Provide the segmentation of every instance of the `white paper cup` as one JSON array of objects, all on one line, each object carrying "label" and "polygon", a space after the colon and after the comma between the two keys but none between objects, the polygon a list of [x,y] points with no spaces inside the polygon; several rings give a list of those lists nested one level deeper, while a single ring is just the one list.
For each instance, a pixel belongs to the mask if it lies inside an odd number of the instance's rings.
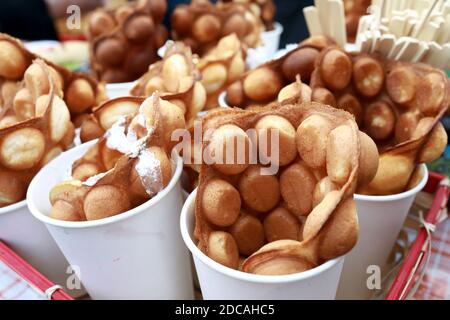
[{"label": "white paper cup", "polygon": [[270,31],[262,32],[261,36],[263,43],[262,47],[263,47],[268,56],[273,57],[279,48],[280,38],[283,31],[283,27],[280,23],[276,22],[274,22],[274,29]]},{"label": "white paper cup", "polygon": [[199,280],[202,293],[204,299],[237,300],[278,300],[321,299],[334,299],[341,271],[344,261],[344,256],[329,261],[313,269],[297,274],[278,276],[265,276],[245,273],[228,268],[212,260],[199,250],[193,240],[193,235],[195,220],[194,211],[197,189],[192,192],[183,206],[180,221],[181,234],[186,245],[192,253]]},{"label": "white paper cup", "polygon": [[[428,179],[428,172],[426,166],[423,164],[423,178],[417,186],[410,190],[399,194],[384,196],[370,196],[355,194],[354,197],[356,204],[358,214],[359,226],[359,238],[356,245],[346,258],[337,295],[337,299],[369,299],[374,292],[368,289],[367,282],[368,278],[375,273],[368,266],[377,266],[382,271],[393,248],[397,239],[398,235],[402,228],[412,204],[416,196],[424,187]],[[371,284],[375,283],[372,278],[368,280]]]},{"label": "white paper cup", "polygon": [[261,33],[261,37],[262,43],[259,47],[255,48],[249,48],[247,52],[247,57],[246,62],[249,69],[253,69],[262,64],[273,59],[274,59],[275,55],[279,48],[280,38],[283,31],[283,27],[280,23],[276,22],[274,24],[274,29],[270,31],[266,31]]},{"label": "white paper cup", "polygon": [[84,289],[77,289],[69,290],[66,286],[66,280],[71,275],[67,271],[69,264],[44,225],[34,218],[28,209],[26,200],[19,202],[0,209],[0,239],[15,251],[20,256],[51,281],[63,287],[72,297],[78,297],[85,294]]},{"label": "white paper cup", "polygon": [[122,83],[110,83],[106,84],[106,91],[109,99],[113,99],[119,97],[130,96],[130,95],[129,91],[132,89],[135,84],[135,82],[124,82]]},{"label": "white paper cup", "polygon": [[182,159],[177,155],[174,164],[175,172],[168,186],[153,198],[140,206],[118,215],[95,221],[75,222],[61,221],[47,217],[50,207],[48,195],[51,188],[63,179],[68,167],[85,152],[92,143],[86,143],[63,154],[43,168],[31,183],[27,195],[28,205],[33,215],[45,224],[69,262],[79,270],[79,277],[92,299],[193,299],[193,289],[191,269],[188,252],[184,246],[179,231],[179,217],[182,204],[179,179],[182,171]]}]

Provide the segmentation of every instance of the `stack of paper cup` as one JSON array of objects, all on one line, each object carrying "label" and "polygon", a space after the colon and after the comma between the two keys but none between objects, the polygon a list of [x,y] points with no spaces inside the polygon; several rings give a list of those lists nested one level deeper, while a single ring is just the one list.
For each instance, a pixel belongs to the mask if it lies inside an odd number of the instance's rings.
[{"label": "stack of paper cup", "polygon": [[180,220],[180,227],[184,242],[192,253],[199,280],[202,293],[204,299],[245,300],[253,299],[258,300],[273,300],[284,299],[288,300],[309,299],[334,299],[341,271],[344,261],[344,256],[329,261],[313,269],[301,273],[281,276],[268,276],[249,274],[228,268],[212,260],[197,248],[193,234],[195,222],[195,206],[196,190],[194,190],[188,198],[183,207]]},{"label": "stack of paper cup", "polygon": [[416,196],[424,187],[428,179],[428,172],[426,166],[422,164],[423,168],[423,177],[419,184],[412,189],[399,194],[383,196],[368,196],[355,194],[354,197],[357,208],[360,232],[358,241],[356,245],[346,258],[337,295],[337,299],[369,299],[377,288],[381,280],[383,268],[393,248],[406,219],[407,215]]},{"label": "stack of paper cup", "polygon": [[63,180],[73,161],[81,157],[92,143],[87,143],[64,153],[44,167],[31,183],[27,195],[28,205],[34,216],[45,224],[58,245],[78,275],[92,299],[193,299],[193,289],[191,267],[188,252],[184,246],[179,231],[179,217],[182,204],[181,195],[180,179],[182,168],[182,159],[174,154],[174,174],[168,186],[153,198],[140,206],[118,215],[99,220],[79,222],[59,221],[47,216],[51,206],[48,199],[49,192],[52,187]]}]

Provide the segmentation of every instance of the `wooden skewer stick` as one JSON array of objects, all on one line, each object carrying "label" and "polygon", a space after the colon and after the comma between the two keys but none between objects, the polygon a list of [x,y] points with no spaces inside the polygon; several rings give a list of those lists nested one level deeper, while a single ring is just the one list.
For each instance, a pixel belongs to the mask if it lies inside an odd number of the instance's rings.
[{"label": "wooden skewer stick", "polygon": [[438,43],[444,44],[450,41],[450,15],[449,13],[446,17],[444,24],[441,27],[438,34],[436,39]]},{"label": "wooden skewer stick", "polygon": [[430,44],[429,42],[430,49],[428,53],[424,58],[422,61],[429,64],[442,69],[447,67],[449,63],[450,59],[450,44],[447,44],[443,46],[441,46],[435,42],[431,42]]},{"label": "wooden skewer stick", "polygon": [[385,4],[383,13],[383,17],[385,17],[389,19],[391,16],[391,14],[393,3],[394,0],[385,0]]},{"label": "wooden skewer stick", "polygon": [[416,26],[416,27],[413,31],[412,36],[413,38],[417,38],[426,22],[427,22],[428,18],[434,9],[438,2],[438,0],[433,0],[432,4],[429,7],[419,22]]},{"label": "wooden skewer stick", "polygon": [[428,7],[429,3],[429,1],[427,0],[414,0],[412,1],[413,7],[412,7],[416,12],[420,13]]},{"label": "wooden skewer stick", "polygon": [[372,43],[370,51],[371,53],[374,52],[381,38],[381,32],[378,30],[373,30],[372,32],[371,30],[372,36]]},{"label": "wooden skewer stick", "polygon": [[421,61],[422,59],[427,53],[429,49],[428,43],[421,41],[419,43],[419,48],[417,51],[416,55],[412,58],[411,62],[416,63]]},{"label": "wooden skewer stick", "polygon": [[391,34],[385,34],[381,36],[380,40],[377,44],[375,50],[375,52],[379,52],[382,56],[387,57],[395,44],[395,37]]},{"label": "wooden skewer stick", "polygon": [[404,17],[394,16],[394,17],[390,19],[389,27],[389,31],[394,35],[397,37],[401,37],[404,33],[404,31],[406,23],[406,17]]},{"label": "wooden skewer stick", "polygon": [[309,6],[304,8],[303,11],[308,29],[311,36],[314,36],[323,34],[323,31],[321,25],[317,8],[313,6]]},{"label": "wooden skewer stick", "polygon": [[418,20],[413,18],[406,20],[406,22],[404,31],[404,35],[409,35],[418,22]]},{"label": "wooden skewer stick", "polygon": [[436,11],[440,14],[442,14],[442,10],[444,9],[445,3],[446,0],[438,0],[438,2],[435,9],[435,13]]},{"label": "wooden skewer stick", "polygon": [[417,37],[419,40],[427,42],[434,41],[440,26],[433,22],[428,22],[423,28],[421,33]]},{"label": "wooden skewer stick", "polygon": [[405,43],[402,47],[397,55],[394,59],[396,60],[405,61],[410,61],[413,59],[417,52],[419,48],[419,40],[412,38],[407,37]]},{"label": "wooden skewer stick", "polygon": [[411,0],[405,0],[404,3],[404,8],[407,10],[411,8],[412,7]]},{"label": "wooden skewer stick", "polygon": [[360,18],[357,31],[356,38],[356,42],[357,46],[359,46],[361,41],[361,36],[367,31],[368,31],[370,26],[373,21],[373,17],[372,15],[368,15]]},{"label": "wooden skewer stick", "polygon": [[323,34],[328,35],[330,35],[329,21],[330,17],[333,13],[329,11],[328,6],[328,0],[314,0],[316,9],[317,7],[320,22]]},{"label": "wooden skewer stick", "polygon": [[446,15],[450,14],[450,3],[447,2],[447,4],[446,2],[442,10],[442,15],[444,16],[448,16]]},{"label": "wooden skewer stick", "polygon": [[[374,26],[374,28],[379,28],[381,24],[382,15],[384,6],[384,0],[373,0],[371,6],[369,6],[368,10],[369,14],[374,16],[374,20],[372,26]],[[362,16],[360,19],[363,18]]]},{"label": "wooden skewer stick", "polygon": [[361,37],[361,47],[360,51],[363,52],[368,53],[371,51],[372,43],[372,34],[369,32],[364,34]]},{"label": "wooden skewer stick", "polygon": [[332,13],[330,18],[331,18],[329,26],[331,35],[341,47],[344,47],[347,42],[346,26],[345,21],[345,15],[343,3],[341,0],[329,0],[328,3],[328,10]]},{"label": "wooden skewer stick", "polygon": [[398,39],[397,39],[388,56],[386,57],[390,59],[395,59],[400,51],[407,40],[407,37],[402,37]]}]

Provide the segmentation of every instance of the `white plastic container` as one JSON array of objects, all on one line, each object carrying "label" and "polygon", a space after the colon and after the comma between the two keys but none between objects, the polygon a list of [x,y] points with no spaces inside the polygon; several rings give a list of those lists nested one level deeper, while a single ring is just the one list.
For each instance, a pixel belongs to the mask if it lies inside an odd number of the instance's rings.
[{"label": "white plastic container", "polygon": [[135,82],[126,82],[122,83],[110,83],[106,84],[106,90],[108,98],[111,99],[117,98],[119,97],[130,96],[130,95],[129,91],[132,89],[135,84]]},{"label": "white plastic container", "polygon": [[281,35],[283,31],[283,27],[279,22],[274,22],[274,29],[270,31],[266,31],[261,33],[261,37],[262,45],[256,48],[249,48],[247,54],[247,58],[246,62],[249,68],[253,69],[259,65],[264,63],[273,59],[277,51],[278,51]]},{"label": "white plastic container", "polygon": [[27,195],[28,205],[33,215],[44,223],[69,262],[80,270],[79,277],[92,299],[193,299],[193,289],[191,269],[188,252],[183,244],[179,230],[179,217],[182,205],[180,185],[179,181],[182,170],[182,159],[176,155],[173,176],[168,186],[153,198],[140,206],[118,215],[99,220],[82,222],[71,222],[55,220],[47,216],[50,206],[48,195],[51,188],[63,179],[71,163],[85,152],[92,143],[87,143],[64,153],[44,167],[31,183]]},{"label": "white plastic container", "polygon": [[51,281],[64,287],[67,292],[74,297],[78,297],[85,294],[84,289],[78,289],[68,290],[66,286],[66,280],[71,275],[70,271],[66,274],[69,264],[44,225],[33,217],[28,208],[26,200],[19,202],[0,209],[0,240],[4,242],[16,252],[20,256]]},{"label": "white plastic container", "polygon": [[[374,266],[382,271],[393,248],[399,233],[403,226],[412,204],[416,196],[424,187],[428,179],[428,172],[426,166],[423,164],[423,178],[417,186],[410,190],[399,194],[384,196],[370,196],[355,194],[354,197],[356,204],[360,229],[358,242],[351,252],[347,256],[345,262],[337,295],[337,299],[369,299],[372,295],[374,291],[369,289],[367,285],[367,281],[370,276],[375,274],[376,270],[367,267]],[[370,285],[376,284],[371,277],[369,280]]]},{"label": "white plastic container", "polygon": [[334,299],[341,271],[344,261],[344,256],[329,261],[311,270],[296,274],[279,276],[265,276],[245,273],[228,268],[212,260],[199,250],[193,240],[193,233],[195,221],[194,211],[197,188],[190,195],[184,205],[181,213],[180,226],[183,239],[193,256],[204,300],[214,299],[233,300],[273,300],[284,299],[288,300],[311,299]]}]

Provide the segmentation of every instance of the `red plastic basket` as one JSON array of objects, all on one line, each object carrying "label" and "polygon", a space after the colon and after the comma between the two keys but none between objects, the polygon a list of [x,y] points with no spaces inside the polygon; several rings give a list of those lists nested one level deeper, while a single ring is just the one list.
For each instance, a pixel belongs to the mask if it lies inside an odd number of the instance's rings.
[{"label": "red plastic basket", "polygon": [[55,290],[49,295],[51,300],[74,300],[69,295],[60,288],[56,288],[54,284],[35,269],[28,263],[19,256],[10,248],[4,243],[0,240],[0,260],[20,277],[33,287],[37,289],[44,297],[48,289],[55,288]]},{"label": "red plastic basket", "polygon": [[[430,254],[429,249],[431,232],[423,225],[419,230],[418,234],[407,255],[399,271],[386,296],[386,300],[404,300],[418,279],[420,279],[420,271],[427,260],[427,256]],[[435,225],[442,213],[446,209],[450,194],[449,181],[447,177],[430,171],[428,182],[422,191],[435,194],[433,202],[425,217],[425,223],[431,225]]]}]

